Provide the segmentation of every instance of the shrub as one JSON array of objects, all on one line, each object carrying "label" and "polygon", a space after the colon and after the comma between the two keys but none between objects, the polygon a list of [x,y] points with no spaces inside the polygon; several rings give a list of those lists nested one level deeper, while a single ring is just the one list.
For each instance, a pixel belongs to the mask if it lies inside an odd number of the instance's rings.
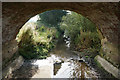
[{"label": "shrub", "polygon": [[62,23],[61,21],[60,28],[65,32],[63,33],[67,36],[70,36],[71,43],[76,50],[83,49],[89,49],[89,47],[91,51],[96,52],[94,51],[99,51],[101,47],[101,42],[99,41],[101,41],[98,34],[96,26],[89,20],[81,15],[74,12],[71,12],[71,14],[68,14],[62,18]]},{"label": "shrub", "polygon": [[[36,30],[31,30],[29,27],[24,33],[24,30],[22,34],[19,33],[19,36],[17,40],[19,40],[19,53],[26,59],[42,59],[47,57],[48,53],[51,49],[55,47],[54,42],[52,40],[53,35],[56,34],[57,30],[56,32],[56,29],[53,29],[42,26],[43,27],[41,27]],[[33,35],[33,33],[39,34],[37,35]],[[50,31],[53,30],[55,31]]]}]

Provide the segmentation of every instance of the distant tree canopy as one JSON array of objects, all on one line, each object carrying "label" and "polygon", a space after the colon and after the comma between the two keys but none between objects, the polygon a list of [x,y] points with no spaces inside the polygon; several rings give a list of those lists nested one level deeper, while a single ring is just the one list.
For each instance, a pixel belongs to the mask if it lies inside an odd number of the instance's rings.
[{"label": "distant tree canopy", "polygon": [[97,30],[94,24],[89,20],[81,15],[74,12],[71,12],[71,14],[67,14],[66,16],[63,16],[62,21],[60,24],[60,28],[66,32],[64,33],[68,36],[69,36],[74,39],[75,37],[76,36],[78,35],[76,34],[80,34],[82,30],[82,32],[87,32],[89,31],[92,32],[96,32]]},{"label": "distant tree canopy", "polygon": [[38,21],[37,19],[37,24],[40,28],[41,26],[50,27],[55,27],[61,35],[62,34],[64,33],[65,35],[70,37],[71,43],[72,44],[76,47],[74,48],[92,48],[100,50],[100,40],[98,35],[96,26],[89,20],[81,15],[74,12],[69,12],[71,13],[67,14],[68,12],[64,10],[50,10],[52,11],[47,11],[40,14],[39,15],[40,19]]},{"label": "distant tree canopy", "polygon": [[66,15],[68,13],[64,10],[50,10],[52,11],[47,11],[40,14],[39,13],[40,20],[37,21],[37,25],[38,24],[41,26],[51,27],[55,27],[58,28],[59,26],[60,21],[61,22],[62,17]]},{"label": "distant tree canopy", "polygon": [[81,15],[74,12],[71,12],[71,14],[67,14],[66,16],[63,16],[62,21],[60,24],[60,28],[63,30],[65,35],[70,37],[71,41],[71,43],[75,45],[76,48],[90,48],[90,47],[95,49],[99,48],[98,51],[100,48],[100,40],[98,35],[96,26],[89,20]]}]

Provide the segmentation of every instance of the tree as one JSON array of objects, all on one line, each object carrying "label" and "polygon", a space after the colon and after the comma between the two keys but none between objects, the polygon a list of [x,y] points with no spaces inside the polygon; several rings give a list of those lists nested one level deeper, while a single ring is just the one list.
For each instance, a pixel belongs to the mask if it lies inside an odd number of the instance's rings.
[{"label": "tree", "polygon": [[64,34],[67,36],[69,36],[71,40],[71,45],[72,43],[75,47],[82,48],[91,48],[89,47],[94,48],[101,48],[99,47],[100,45],[100,41],[97,31],[96,26],[89,20],[81,15],[74,12],[71,12],[71,14],[67,14],[66,16],[63,16],[62,21],[61,25],[60,23],[60,27],[63,31],[64,29]]},{"label": "tree", "polygon": [[65,31],[65,35],[71,37],[69,38],[74,39],[76,36],[76,34],[80,34],[81,26],[82,26],[81,23],[81,18],[82,16],[74,12],[71,12],[71,14],[67,14],[66,16],[63,16],[62,21],[61,25],[60,23],[60,28]]},{"label": "tree", "polygon": [[64,10],[50,10],[52,11],[47,11],[40,14],[39,13],[40,20],[37,21],[38,24],[42,24],[44,26],[50,27],[54,27],[59,28],[59,23],[60,23],[63,16],[66,15],[67,12]]}]

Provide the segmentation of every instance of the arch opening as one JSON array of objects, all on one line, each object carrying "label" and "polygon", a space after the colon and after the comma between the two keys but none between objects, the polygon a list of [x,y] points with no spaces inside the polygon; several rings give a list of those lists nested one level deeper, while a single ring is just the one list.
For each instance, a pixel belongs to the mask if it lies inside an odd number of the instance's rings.
[{"label": "arch opening", "polygon": [[[19,49],[19,53],[26,59],[42,59],[46,58],[46,59],[50,58],[54,58],[53,63],[54,61],[54,74],[53,76],[57,78],[57,77],[61,77],[62,79],[62,75],[60,75],[60,72],[67,68],[62,67],[64,68],[61,67],[64,66],[68,67],[71,72],[68,71],[69,74],[71,74],[72,75],[63,74],[64,75],[63,78],[72,76],[75,77],[81,78],[85,78],[88,76],[84,75],[91,70],[90,69],[88,66],[88,63],[86,66],[86,61],[90,64],[91,59],[95,57],[97,55],[98,55],[101,48],[101,42],[98,31],[94,23],[93,23],[89,20],[81,15],[75,12],[67,10],[50,10],[52,11],[47,11],[37,15],[28,21],[21,29],[17,36],[16,40],[18,41]],[[34,61],[34,64],[38,65],[38,66],[45,63],[43,59],[43,61],[39,60],[35,60],[37,61]],[[77,67],[72,67],[76,69],[75,70],[71,70],[68,66],[70,64],[79,66]],[[89,73],[94,75],[90,77],[97,77],[99,76],[96,76],[97,73],[93,74],[94,73]],[[49,49],[49,46],[56,46],[54,47],[50,47]],[[82,71],[80,75],[79,71]],[[58,68],[58,66],[60,67],[62,68]],[[59,58],[56,60],[54,59]],[[89,61],[86,60],[90,59]],[[50,54],[49,55],[49,56],[46,55]],[[49,61],[52,59],[48,60]],[[65,61],[68,60],[67,62]],[[18,70],[21,71],[23,70]],[[84,72],[83,70],[84,68]],[[73,74],[74,72],[74,76]]]},{"label": "arch opening", "polygon": [[[11,6],[15,3],[11,3],[5,4],[4,2],[3,11],[3,27],[4,25],[3,32],[3,51],[3,58],[5,59],[11,57],[5,56],[9,53],[10,53],[14,54],[17,50],[17,48],[15,45],[11,45],[10,44],[16,44],[16,42],[14,40],[16,36],[16,32],[17,34],[19,30],[25,21],[29,20],[27,19],[34,15],[42,12],[46,10],[57,9],[63,9],[74,10],[79,13],[80,12],[88,18],[95,23],[95,24],[100,30],[100,31],[104,37],[103,37],[101,42],[102,46],[102,48],[101,52],[105,54],[106,56],[106,60],[110,61],[114,66],[119,67],[119,58],[117,58],[118,56],[118,48],[115,46],[118,46],[118,40],[117,42],[118,36],[117,38],[117,33],[113,28],[109,28],[109,27],[115,26],[115,30],[118,26],[117,25],[119,21],[115,13],[116,11],[117,13],[117,7],[114,6],[117,6],[117,3],[90,3],[92,4],[84,3],[73,3],[76,6],[72,7],[70,6],[72,3],[67,4],[65,3],[59,3],[58,7],[56,2],[48,5],[47,3],[42,4],[41,6],[49,5],[47,6],[49,7],[44,7],[42,10],[38,5],[42,3],[28,3],[25,7],[25,3],[21,3],[21,4],[18,3],[13,6]],[[107,6],[111,6],[110,8],[106,7],[102,7],[104,8],[102,9],[101,10],[102,6],[101,7],[97,9],[96,9],[92,7],[97,7],[99,5]],[[12,15],[14,16],[7,15],[7,10],[8,10],[10,14],[14,12],[14,6],[16,6],[15,11],[17,12]],[[108,28],[111,29],[107,33],[104,29],[104,28]],[[7,48],[5,51],[6,46],[8,46],[8,44],[11,48],[10,48]],[[29,4],[30,5],[33,4],[33,6],[28,8]],[[27,13],[23,15],[23,14],[19,12],[23,11],[23,13]],[[85,5],[90,5],[89,7],[85,7]],[[15,50],[11,51],[11,49],[12,47]],[[22,9],[23,4],[25,9]],[[13,32],[11,32],[7,30],[11,30]],[[50,8],[49,6],[53,6],[52,5],[54,6]],[[111,13],[108,11],[109,9],[111,12]],[[24,16],[25,17],[20,17],[20,16]],[[65,4],[67,5],[65,6],[64,6]],[[113,7],[114,9],[114,10],[112,9]],[[15,24],[12,23],[16,22],[15,23]],[[104,49],[107,48],[107,50]],[[109,17],[112,16],[111,18]],[[19,4],[19,8],[18,6]],[[8,7],[9,6],[11,7]],[[57,7],[54,7],[55,6]],[[12,9],[9,9],[10,8]],[[111,23],[113,24],[110,24]],[[15,27],[12,27],[13,26]]]},{"label": "arch opening", "polygon": [[[50,10],[52,11],[47,11],[37,15],[28,21],[23,27],[20,31],[16,40],[17,40],[19,45],[21,46],[22,44],[27,43],[26,41],[29,40],[28,41],[28,44],[30,44],[30,39],[32,35],[34,45],[38,44],[41,45],[43,45],[42,44],[41,40],[44,43],[45,39],[42,40],[43,39],[39,38],[38,39],[36,38],[41,36],[40,35],[43,35],[41,34],[43,31],[43,34],[45,33],[49,33],[49,34],[44,35],[42,36],[41,37],[46,37],[46,41],[49,36],[49,39],[51,38],[52,41],[53,37],[54,39],[59,38],[60,34],[62,37],[64,34],[64,39],[66,39],[67,41],[68,37],[70,41],[71,40],[68,45],[71,44],[74,48],[75,50],[79,50],[81,51],[85,49],[92,49],[94,46],[95,52],[97,51],[99,53],[101,46],[100,37],[98,31],[98,30],[95,25],[91,21],[79,14],[78,14],[75,12],[67,10]],[[54,33],[50,33],[51,31],[52,29]],[[27,40],[25,40],[25,38],[29,38]],[[46,43],[46,44],[50,44],[48,43],[50,42]],[[44,31],[49,30],[46,32]],[[27,35],[28,36],[30,37],[26,37]],[[82,45],[81,47],[79,46]],[[71,48],[70,45],[69,47]],[[26,36],[24,36],[25,34]],[[23,51],[22,53],[24,53]],[[48,28],[50,29],[47,29]],[[31,34],[28,34],[29,33]],[[50,35],[51,34],[53,35]],[[48,40],[49,41],[51,40]],[[95,46],[96,45],[98,46]],[[93,52],[94,54],[94,51]]]}]

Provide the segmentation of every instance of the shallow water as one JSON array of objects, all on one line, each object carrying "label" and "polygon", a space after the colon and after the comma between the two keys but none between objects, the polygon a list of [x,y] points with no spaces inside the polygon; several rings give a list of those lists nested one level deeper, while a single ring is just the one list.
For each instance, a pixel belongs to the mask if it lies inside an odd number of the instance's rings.
[{"label": "shallow water", "polygon": [[89,67],[84,61],[84,60],[77,55],[72,52],[67,45],[68,44],[68,40],[67,42],[67,44],[65,40],[61,39],[62,40],[59,40],[57,45],[55,49],[50,53],[50,57],[48,59],[49,61],[52,60],[54,64],[54,68],[52,69],[54,69],[54,73],[53,77],[56,78],[98,78],[98,76],[99,74],[95,72],[95,70]]},{"label": "shallow water", "polygon": [[[38,60],[31,60],[25,61],[22,67],[14,72],[13,71],[13,76],[11,77],[18,78],[34,78],[32,79],[37,78],[79,78],[86,79],[86,78],[90,79],[94,79],[99,77],[99,74],[92,68],[86,64],[84,60],[70,50],[70,45],[69,41],[65,40],[64,41],[62,37],[58,42],[55,48],[56,49],[52,49],[54,50],[50,52],[50,56],[46,59]],[[67,43],[65,42],[67,41]],[[69,43],[69,47],[68,45]]]}]

